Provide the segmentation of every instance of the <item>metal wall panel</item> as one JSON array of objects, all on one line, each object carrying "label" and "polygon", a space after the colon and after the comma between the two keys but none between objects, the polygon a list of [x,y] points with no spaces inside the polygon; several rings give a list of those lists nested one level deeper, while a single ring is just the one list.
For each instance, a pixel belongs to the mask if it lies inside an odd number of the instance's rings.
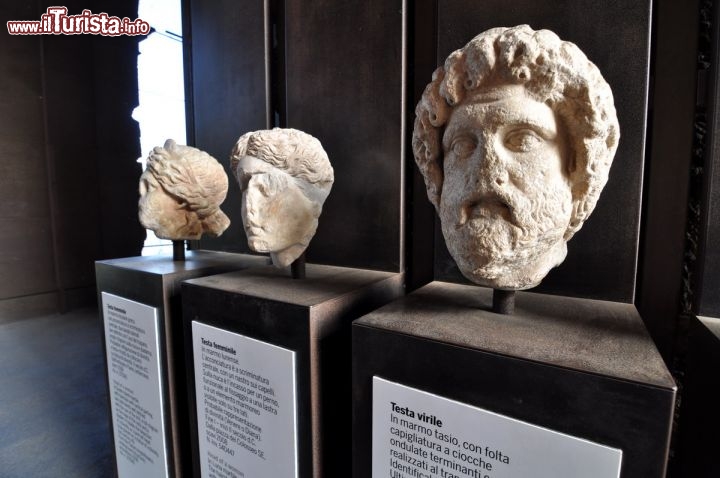
[{"label": "metal wall panel", "polygon": [[268,117],[268,87],[266,40],[266,1],[258,0],[237,2],[232,0],[204,2],[198,0],[189,2],[185,13],[189,15],[189,31],[184,31],[185,45],[190,48],[191,64],[184,66],[190,69],[191,84],[186,86],[192,100],[190,108],[194,130],[190,132],[188,142],[212,155],[225,167],[229,177],[229,187],[227,199],[221,207],[231,220],[231,225],[220,238],[204,238],[199,241],[199,247],[203,249],[239,252],[249,252],[241,220],[240,190],[229,169],[229,155],[237,139],[245,132],[268,128],[270,124]]},{"label": "metal wall panel", "polygon": [[700,268],[700,279],[696,293],[697,299],[696,307],[698,315],[720,318],[720,24],[720,6],[715,2],[713,12],[712,52],[710,77],[707,104],[707,114],[709,135],[705,146],[704,185],[701,209],[703,215],[701,227],[700,250],[698,261]]},{"label": "metal wall panel", "polygon": [[308,250],[308,261],[335,265],[397,271],[402,267],[401,233],[402,229],[403,169],[403,4],[401,0],[370,0],[361,2],[346,0],[288,0],[285,4],[286,111],[288,127],[300,129],[318,138],[327,152],[335,172],[335,183],[324,207],[317,233]]},{"label": "metal wall panel", "polygon": [[[706,219],[704,235],[704,248],[703,253],[700,257],[703,262],[703,268],[698,310],[699,315],[720,318],[720,157],[718,148],[720,144],[720,126],[716,123],[714,129],[712,164],[706,164],[706,170],[708,185],[705,208],[706,208]],[[716,110],[720,110],[720,104],[715,103]],[[720,111],[715,111],[716,117]]]}]

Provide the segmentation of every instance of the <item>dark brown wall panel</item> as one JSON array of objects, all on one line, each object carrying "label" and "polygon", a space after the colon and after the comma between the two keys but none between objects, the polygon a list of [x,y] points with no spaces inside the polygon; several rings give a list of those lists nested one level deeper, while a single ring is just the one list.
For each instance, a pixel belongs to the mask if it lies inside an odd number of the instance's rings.
[{"label": "dark brown wall panel", "polygon": [[231,220],[231,225],[220,238],[203,238],[198,245],[204,249],[243,252],[249,251],[241,220],[240,191],[229,169],[229,156],[236,140],[245,132],[267,128],[269,124],[267,111],[266,38],[265,2],[261,0],[245,1],[224,0],[212,2],[192,0],[186,9],[190,17],[190,32],[184,32],[186,45],[190,45],[191,65],[185,65],[191,68],[192,115],[194,126],[194,145],[210,154],[224,165],[229,176],[229,189],[227,198],[221,208]]},{"label": "dark brown wall panel", "polygon": [[[509,4],[503,0],[488,0],[481,2],[466,0],[439,0],[438,5],[438,34],[437,63],[443,62],[449,53],[463,46],[477,34],[493,27],[528,24],[534,29],[548,29],[554,31],[561,39],[575,43],[600,70],[612,88],[620,124],[621,138],[608,183],[593,214],[568,245],[568,257],[561,266],[551,271],[536,291],[563,295],[629,302],[634,300],[645,143],[646,104],[648,85],[649,42],[651,16],[649,0],[635,2],[598,0],[564,0],[549,2],[522,0]],[[439,280],[464,281],[447,250],[439,233],[436,239],[435,276]]]},{"label": "dark brown wall panel", "polygon": [[[54,275],[49,205],[47,191],[47,170],[45,161],[41,70],[40,66],[41,38],[36,36],[11,36],[5,33],[0,44],[0,168],[0,267],[0,299],[47,292],[54,288]],[[0,19],[3,26],[7,20],[31,19],[40,18],[36,3],[12,4],[0,6]]]},{"label": "dark brown wall panel", "polygon": [[327,152],[335,172],[335,183],[324,207],[317,233],[308,250],[308,260],[312,262],[395,271],[401,268],[401,226],[403,113],[403,50],[403,1],[370,0],[361,2],[345,0],[287,0],[285,4],[286,38],[287,126],[302,130],[318,138]]},{"label": "dark brown wall panel", "polygon": [[[96,199],[99,195],[95,135],[95,110],[92,59],[92,36],[53,36],[44,38],[44,76],[47,125],[48,153],[50,157],[52,190],[52,206],[56,221],[58,280],[61,288],[68,289],[93,286],[95,282],[94,273],[94,259],[101,257],[100,209]],[[124,160],[129,167],[136,166],[131,155]]]},{"label": "dark brown wall panel", "polygon": [[[130,115],[137,102],[137,38],[104,38],[91,35],[6,36],[0,44],[0,218],[4,224],[0,234],[0,300],[42,294],[47,298],[60,291],[60,308],[64,309],[63,291],[93,287],[94,283],[93,261],[100,258],[136,255],[140,251],[144,233],[137,220],[137,184],[141,169],[137,166],[139,130]],[[65,4],[73,15],[85,8],[133,18],[137,17],[137,2],[110,0],[87,3],[72,0]],[[11,2],[0,7],[2,25],[8,20],[37,20],[51,2]]]}]

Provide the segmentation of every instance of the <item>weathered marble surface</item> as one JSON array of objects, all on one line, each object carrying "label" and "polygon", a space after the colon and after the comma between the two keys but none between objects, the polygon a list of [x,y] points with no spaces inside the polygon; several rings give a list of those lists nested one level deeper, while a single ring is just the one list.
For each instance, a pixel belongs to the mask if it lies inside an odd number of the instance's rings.
[{"label": "weathered marble surface", "polygon": [[172,240],[195,240],[206,234],[215,237],[221,235],[230,224],[230,219],[218,208],[227,195],[228,178],[221,164],[207,153],[195,148],[178,144],[169,138],[162,147],[155,147],[148,157],[146,169],[140,179],[139,220],[145,228],[153,230],[157,237]]},{"label": "weathered marble surface", "polygon": [[284,267],[290,264],[304,252],[316,231],[323,204],[331,189],[334,179],[333,169],[320,141],[310,135],[298,130],[277,128],[246,133],[239,138],[231,154],[231,168],[242,191],[242,219],[249,246],[255,252],[270,253],[273,264],[279,267]]},{"label": "weathered marble surface", "polygon": [[525,24],[511,28],[495,28],[479,34],[464,47],[450,54],[444,65],[436,70],[417,107],[412,144],[416,162],[425,179],[428,196],[438,212],[447,246],[464,276],[478,284],[506,290],[525,289],[536,286],[552,268],[562,263],[567,253],[566,243],[590,215],[606,182],[619,139],[619,127],[611,90],[598,69],[574,44],[560,40],[553,32],[546,30],[534,31]]}]

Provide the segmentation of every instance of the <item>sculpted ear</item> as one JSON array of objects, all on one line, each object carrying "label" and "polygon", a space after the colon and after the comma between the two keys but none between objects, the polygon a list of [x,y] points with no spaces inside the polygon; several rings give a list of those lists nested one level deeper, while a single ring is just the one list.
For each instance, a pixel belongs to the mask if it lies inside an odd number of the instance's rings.
[{"label": "sculpted ear", "polygon": [[570,222],[564,236],[566,241],[570,239],[582,226],[594,210],[602,190],[607,180],[607,171],[594,171],[590,175],[586,169],[581,169],[571,174],[572,200],[572,210]]},{"label": "sculpted ear", "polygon": [[442,152],[440,148],[440,133],[439,128],[434,126],[430,123],[428,111],[418,108],[413,134],[412,143],[413,151],[416,163],[424,179],[429,200],[434,205],[437,210],[439,207],[443,181],[442,158]]},{"label": "sculpted ear", "polygon": [[425,180],[427,190],[427,194],[430,201],[435,207],[437,209],[439,209],[443,182],[443,173],[437,161],[428,164],[428,168],[422,172]]},{"label": "sculpted ear", "polygon": [[588,201],[582,198],[576,198],[574,192],[573,194],[572,212],[568,227],[564,235],[565,242],[566,241],[570,240],[575,233],[581,228],[584,221],[590,213],[587,211],[588,205]]}]

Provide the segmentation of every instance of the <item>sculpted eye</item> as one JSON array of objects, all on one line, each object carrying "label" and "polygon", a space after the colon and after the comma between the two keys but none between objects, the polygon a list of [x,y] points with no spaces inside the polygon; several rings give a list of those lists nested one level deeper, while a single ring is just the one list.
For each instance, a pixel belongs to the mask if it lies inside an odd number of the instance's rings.
[{"label": "sculpted eye", "polygon": [[530,152],[542,145],[545,141],[542,137],[532,130],[528,128],[524,128],[522,129],[514,130],[507,135],[504,142],[506,147],[512,151],[519,152]]},{"label": "sculpted eye", "polygon": [[475,149],[477,145],[475,140],[468,136],[461,136],[455,139],[454,139],[450,147],[452,153],[459,157],[465,157],[470,155]]},{"label": "sculpted eye", "polygon": [[253,175],[242,169],[238,168],[236,171],[236,176],[238,183],[241,192],[248,190],[248,184],[252,176]]},{"label": "sculpted eye", "polygon": [[155,187],[153,183],[147,179],[141,179],[140,184],[140,194],[143,195],[153,191]]}]

